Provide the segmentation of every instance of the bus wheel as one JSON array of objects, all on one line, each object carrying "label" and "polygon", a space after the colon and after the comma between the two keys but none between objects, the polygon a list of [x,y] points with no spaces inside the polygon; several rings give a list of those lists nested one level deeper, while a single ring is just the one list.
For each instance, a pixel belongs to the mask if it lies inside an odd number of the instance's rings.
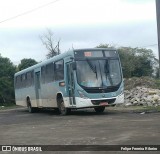
[{"label": "bus wheel", "polygon": [[29,100],[27,103],[28,108],[28,112],[31,113],[32,113],[36,110],[31,106],[31,102]]},{"label": "bus wheel", "polygon": [[100,113],[104,112],[105,108],[106,107],[100,106],[102,107],[96,107],[93,109],[97,112],[95,113]]},{"label": "bus wheel", "polygon": [[65,115],[69,114],[71,110],[68,108],[66,108],[64,102],[62,98],[59,100],[58,106],[59,110],[59,111],[61,115]]}]

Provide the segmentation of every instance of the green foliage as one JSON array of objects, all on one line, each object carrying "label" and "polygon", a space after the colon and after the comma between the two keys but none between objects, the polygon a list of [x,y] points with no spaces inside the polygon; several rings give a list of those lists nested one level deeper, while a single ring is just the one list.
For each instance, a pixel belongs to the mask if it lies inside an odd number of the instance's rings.
[{"label": "green foliage", "polygon": [[31,59],[22,59],[20,64],[18,66],[18,70],[20,71],[34,65],[38,63],[39,62],[37,62],[33,59],[29,58]]},{"label": "green foliage", "polygon": [[124,48],[119,48],[118,51],[120,56],[122,68],[124,77],[131,77],[132,75],[132,73],[135,69],[135,54],[133,50],[131,48],[127,47],[122,47]]},{"label": "green foliage", "polygon": [[10,103],[6,103],[8,104],[5,104],[1,106],[0,105],[0,110],[14,109],[20,107],[15,105],[17,104]]},{"label": "green foliage", "polygon": [[0,72],[0,77],[4,77],[4,76],[8,78],[13,78],[15,71],[16,68],[10,60],[9,58],[5,58],[0,55],[0,69],[1,67]]},{"label": "green foliage", "polygon": [[152,50],[138,48],[124,47],[120,47],[122,48],[118,48],[119,53],[123,69],[124,78],[125,77],[131,77],[136,76],[134,77],[148,76],[152,76],[153,70],[154,57],[153,52]]},{"label": "green foliage", "polygon": [[19,63],[18,70],[13,64],[10,60],[11,59],[5,58],[0,55],[0,69],[1,67],[0,72],[0,105],[7,105],[7,104],[15,102],[14,93],[14,74],[19,70],[21,70],[36,64],[38,63],[33,59],[22,59],[20,65]]},{"label": "green foliage", "polygon": [[115,46],[110,44],[101,44],[95,47],[98,48],[114,48],[115,50]]},{"label": "green foliage", "polygon": [[[122,47],[121,47],[119,48],[117,48],[121,61],[122,68],[123,70],[123,74],[125,78],[129,78],[135,76],[135,77],[148,76],[152,76],[154,64],[156,63],[156,59],[154,55],[153,56],[153,51],[149,49],[141,48]],[[114,47],[108,44],[100,44],[100,45],[96,47],[101,48],[103,48]]]},{"label": "green foliage", "polygon": [[0,55],[0,69],[1,67],[0,72],[0,103],[3,103],[14,102],[14,75],[16,71],[16,68],[11,61],[7,58],[5,58]]},{"label": "green foliage", "polygon": [[96,47],[97,48],[109,48],[111,46],[108,44],[101,44]]}]

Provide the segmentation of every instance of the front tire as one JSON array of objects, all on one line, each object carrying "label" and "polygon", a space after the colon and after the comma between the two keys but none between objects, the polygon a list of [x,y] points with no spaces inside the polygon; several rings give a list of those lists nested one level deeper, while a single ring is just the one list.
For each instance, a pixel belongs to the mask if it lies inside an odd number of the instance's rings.
[{"label": "front tire", "polygon": [[105,109],[105,107],[101,106],[103,107],[95,107],[94,109],[96,113],[103,113]]}]

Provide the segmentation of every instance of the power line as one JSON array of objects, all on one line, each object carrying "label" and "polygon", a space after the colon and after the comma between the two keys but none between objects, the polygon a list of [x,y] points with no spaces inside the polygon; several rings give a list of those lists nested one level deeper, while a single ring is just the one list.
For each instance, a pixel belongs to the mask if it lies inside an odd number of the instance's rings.
[{"label": "power line", "polygon": [[25,15],[36,11],[40,9],[48,6],[59,1],[60,0],[54,0],[56,1],[52,1],[48,3],[47,3],[35,8],[25,12],[19,14],[15,16],[10,17],[4,20],[0,21],[0,24],[10,20],[13,20],[14,19]]},{"label": "power line", "polygon": [[150,44],[152,45],[148,45],[140,47],[138,48],[143,48],[153,46],[157,46],[159,44]]}]

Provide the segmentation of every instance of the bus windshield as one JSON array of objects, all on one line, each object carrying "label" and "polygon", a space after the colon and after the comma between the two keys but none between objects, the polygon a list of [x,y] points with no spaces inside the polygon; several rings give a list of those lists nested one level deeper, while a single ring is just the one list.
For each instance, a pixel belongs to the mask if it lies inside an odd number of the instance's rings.
[{"label": "bus windshield", "polygon": [[87,60],[77,61],[76,60],[77,68],[77,78],[79,85],[89,88],[95,87],[99,87],[106,88],[112,86],[114,86],[119,85],[122,79],[120,68],[119,60],[117,59],[94,60],[90,59],[85,59]]}]

